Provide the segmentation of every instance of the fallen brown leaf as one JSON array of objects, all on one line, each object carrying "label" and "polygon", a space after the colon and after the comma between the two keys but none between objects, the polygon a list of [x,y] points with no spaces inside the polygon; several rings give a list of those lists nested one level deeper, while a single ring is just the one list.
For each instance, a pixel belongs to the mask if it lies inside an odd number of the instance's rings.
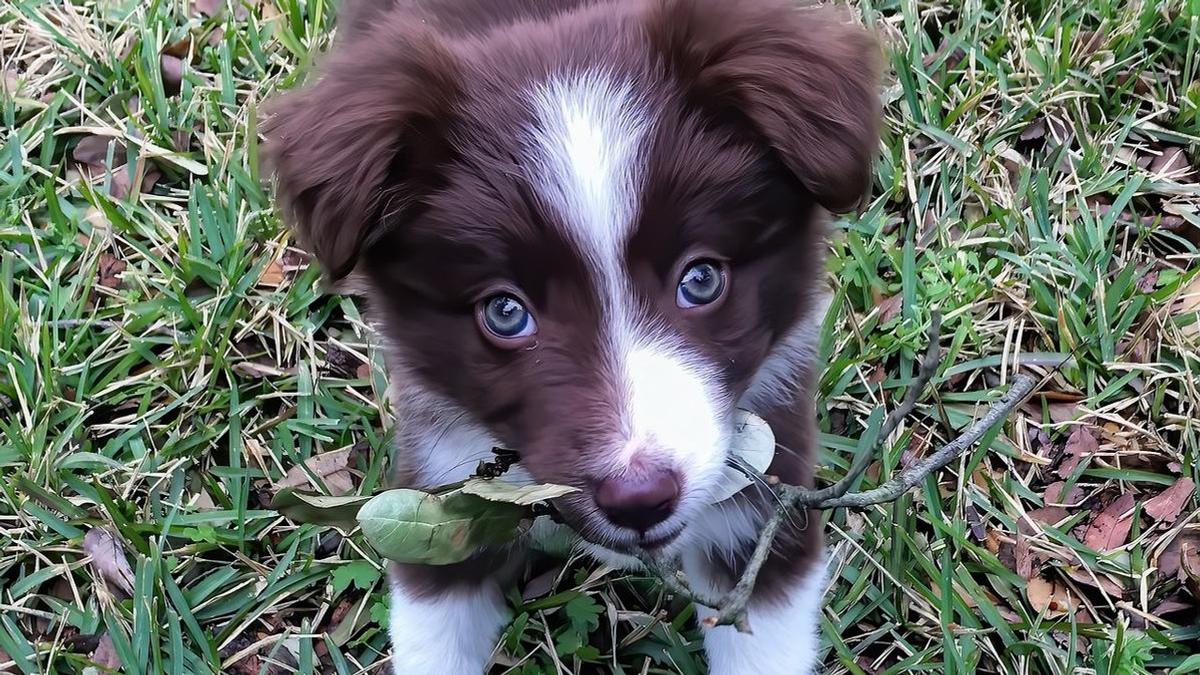
[{"label": "fallen brown leaf", "polygon": [[1185,177],[1191,174],[1191,166],[1185,153],[1182,148],[1172,146],[1164,149],[1151,163],[1148,168],[1151,173],[1165,175],[1176,178]]},{"label": "fallen brown leaf", "polygon": [[866,382],[871,385],[877,385],[883,382],[886,378],[886,371],[882,365],[877,364],[871,368],[870,372],[866,375]]},{"label": "fallen brown leaf", "polygon": [[882,300],[878,305],[879,317],[879,325],[883,326],[887,324],[899,314],[902,308],[902,297],[899,293]]},{"label": "fallen brown leaf", "polygon": [[127,268],[127,264],[123,260],[116,258],[113,254],[105,252],[101,254],[99,261],[98,278],[98,283],[107,288],[116,289],[121,287],[122,283],[120,276]]},{"label": "fallen brown leaf", "polygon": [[1149,294],[1154,292],[1157,287],[1159,276],[1159,270],[1149,270],[1139,276],[1136,286],[1141,292]]},{"label": "fallen brown leaf", "polygon": [[1065,495],[1061,494],[1065,486],[1065,482],[1059,481],[1048,486],[1043,493],[1044,502],[1049,506],[1076,506],[1080,504],[1086,496],[1086,492],[1078,486],[1073,486]]},{"label": "fallen brown leaf", "polygon": [[282,265],[278,260],[273,260],[263,271],[258,281],[258,286],[266,286],[274,288],[280,287],[286,279],[286,275]]},{"label": "fallen brown leaf", "polygon": [[526,602],[548,595],[553,589],[554,583],[563,570],[562,564],[552,566],[548,569],[530,579],[524,586],[522,590],[522,600]]},{"label": "fallen brown leaf", "polygon": [[[126,199],[131,193],[131,174],[127,169],[123,168],[113,171],[110,192],[115,199]],[[138,192],[142,194],[150,192],[163,175],[154,164],[147,162],[144,168]]]},{"label": "fallen brown leaf", "polygon": [[1030,580],[1035,578],[1036,570],[1035,572],[1036,562],[1032,550],[1027,537],[1018,534],[1014,551],[1014,567],[1018,575],[1025,579]]},{"label": "fallen brown leaf", "polygon": [[1152,89],[1152,81],[1144,74],[1140,73],[1136,76],[1127,70],[1118,74],[1116,80],[1119,86],[1124,86],[1133,78],[1133,84],[1132,88],[1134,93],[1140,95],[1146,95],[1151,93]]},{"label": "fallen brown leaf", "polygon": [[935,63],[950,51],[945,61],[945,66],[948,70],[952,70],[957,67],[966,56],[966,53],[961,46],[955,46],[951,51],[948,39],[943,38],[942,42],[935,52],[923,58],[923,64],[927,69]]},{"label": "fallen brown leaf", "polygon": [[1027,512],[1025,519],[1021,519],[1018,523],[1019,530],[1026,534],[1036,534],[1035,526],[1031,522],[1041,525],[1054,526],[1066,519],[1070,515],[1065,508],[1057,506],[1048,506]]},{"label": "fallen brown leaf", "polygon": [[1085,57],[1089,57],[1094,55],[1104,47],[1107,37],[1105,31],[1099,30],[1097,31],[1082,31],[1074,35],[1074,41],[1076,49]]},{"label": "fallen brown leaf", "polygon": [[1189,578],[1195,581],[1200,581],[1200,542],[1193,540],[1183,542],[1180,549],[1180,574],[1181,578]]},{"label": "fallen brown leaf", "polygon": [[1122,586],[1103,574],[1090,572],[1078,566],[1071,565],[1066,567],[1067,574],[1076,582],[1095,588],[1098,588],[1109,596],[1115,598],[1121,598],[1124,594],[1124,589]]},{"label": "fallen brown leaf", "polygon": [[190,52],[192,41],[192,36],[190,33],[185,35],[179,40],[173,43],[169,44],[163,48],[163,54],[169,55],[181,59],[188,57]]},{"label": "fallen brown leaf", "polygon": [[1145,503],[1144,512],[1156,520],[1169,524],[1174,523],[1184,508],[1189,502],[1195,487],[1194,483],[1188,476],[1179,479],[1171,486]]},{"label": "fallen brown leaf", "polygon": [[351,492],[354,487],[350,466],[353,458],[354,446],[312,456],[301,465],[291,467],[277,487],[305,488],[313,486],[303,467],[316,476],[320,477],[333,495],[341,495]]},{"label": "fallen brown leaf", "polygon": [[326,347],[325,364],[334,373],[343,377],[352,377],[363,362],[360,358],[351,352],[340,347],[330,342]]},{"label": "fallen brown leaf", "polygon": [[123,166],[126,162],[127,156],[127,147],[119,140],[112,137],[100,135],[91,135],[81,138],[72,151],[72,157],[75,161],[101,169],[106,165],[109,145],[112,144],[113,167]]},{"label": "fallen brown leaf", "polygon": [[1048,616],[1058,616],[1064,614],[1072,608],[1073,603],[1065,588],[1056,582],[1049,581],[1041,577],[1036,577],[1027,581],[1026,594],[1032,607],[1037,611]]},{"label": "fallen brown leaf", "polygon": [[1020,140],[1027,142],[1037,140],[1042,138],[1046,135],[1047,125],[1044,117],[1039,117],[1028,125],[1019,135]]},{"label": "fallen brown leaf", "polygon": [[160,68],[165,94],[171,96],[179,93],[183,77],[184,63],[182,59],[176,56],[164,53],[160,57]]},{"label": "fallen brown leaf", "polygon": [[116,651],[110,634],[106,631],[100,639],[96,649],[91,653],[90,660],[96,665],[111,671],[121,672],[123,665]]},{"label": "fallen brown leaf", "polygon": [[1099,447],[1098,442],[1093,432],[1088,428],[1082,425],[1077,425],[1069,436],[1064,448],[1065,455],[1057,471],[1059,476],[1065,478],[1071,476],[1083,458],[1095,454]]},{"label": "fallen brown leaf", "polygon": [[131,567],[117,538],[105,528],[96,527],[89,530],[85,536],[83,546],[85,553],[91,557],[91,564],[102,577],[128,594],[132,593],[134,575]]},{"label": "fallen brown leaf", "polygon": [[1125,544],[1132,525],[1132,515],[1131,511],[1135,502],[1133,495],[1126,493],[1117,498],[1096,516],[1084,534],[1083,543],[1094,550],[1100,552],[1108,552],[1119,548]]}]

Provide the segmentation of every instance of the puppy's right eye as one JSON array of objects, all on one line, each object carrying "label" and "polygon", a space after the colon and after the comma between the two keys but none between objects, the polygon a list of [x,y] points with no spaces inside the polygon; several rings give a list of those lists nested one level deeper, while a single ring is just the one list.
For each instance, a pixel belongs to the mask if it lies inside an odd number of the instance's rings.
[{"label": "puppy's right eye", "polygon": [[513,341],[534,335],[537,329],[536,322],[531,313],[520,300],[510,294],[502,293],[488,297],[481,302],[477,315],[478,321],[487,335],[505,347],[507,341]]}]

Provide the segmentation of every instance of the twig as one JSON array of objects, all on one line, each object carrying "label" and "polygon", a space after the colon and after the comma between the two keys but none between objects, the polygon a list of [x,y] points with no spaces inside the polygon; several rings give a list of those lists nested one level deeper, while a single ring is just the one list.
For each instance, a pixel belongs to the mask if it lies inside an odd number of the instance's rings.
[{"label": "twig", "polygon": [[[639,559],[673,591],[697,603],[714,609],[717,613],[702,622],[708,627],[731,625],[741,632],[750,632],[747,607],[760,570],[769,556],[781,525],[798,509],[810,508],[824,510],[846,507],[857,508],[893,501],[934,472],[940,470],[973,445],[1031,394],[1038,381],[1029,375],[1019,375],[1014,381],[1008,392],[965,432],[926,458],[903,470],[882,485],[868,491],[849,493],[849,488],[862,474],[870,463],[873,448],[863,451],[854,461],[846,476],[830,487],[817,490],[779,483],[773,486],[778,506],[764,524],[755,547],[734,587],[719,598],[698,593],[689,586],[677,563],[643,552],[638,554]],[[901,403],[888,415],[880,429],[880,439],[885,439],[893,433],[903,419],[915,410],[918,398],[937,370],[939,358],[938,338],[940,327],[940,315],[934,312],[928,334],[929,343],[913,381]]]},{"label": "twig", "polygon": [[[899,405],[889,413],[881,427],[878,438],[886,441],[903,420],[915,410],[921,392],[936,373],[940,360],[939,340],[941,325],[940,311],[934,310],[931,315],[930,324],[926,334],[927,345],[925,353],[918,366],[918,372],[909,387],[905,397]],[[814,505],[829,499],[842,497],[866,470],[874,457],[874,447],[867,447],[856,456],[846,475],[832,486],[819,490],[811,490],[797,499],[797,504]]]}]

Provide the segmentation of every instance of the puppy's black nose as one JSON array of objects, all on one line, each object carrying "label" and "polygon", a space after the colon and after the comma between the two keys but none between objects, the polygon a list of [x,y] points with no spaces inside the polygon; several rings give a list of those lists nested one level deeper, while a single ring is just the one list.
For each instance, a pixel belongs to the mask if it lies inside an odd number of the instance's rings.
[{"label": "puppy's black nose", "polygon": [[600,508],[614,524],[645,532],[665,520],[673,513],[679,497],[680,487],[676,473],[663,469],[646,472],[633,472],[604,479],[596,489],[595,500]]}]

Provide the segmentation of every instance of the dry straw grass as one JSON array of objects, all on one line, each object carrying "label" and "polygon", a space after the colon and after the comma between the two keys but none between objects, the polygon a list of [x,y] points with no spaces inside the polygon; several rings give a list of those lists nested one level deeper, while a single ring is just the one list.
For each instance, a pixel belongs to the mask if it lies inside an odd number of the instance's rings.
[{"label": "dry straw grass", "polygon": [[[887,44],[893,69],[884,92],[887,123],[874,196],[860,217],[839,223],[830,264],[836,299],[825,327],[822,419],[826,479],[835,480],[910,380],[931,307],[945,315],[944,364],[916,415],[885,439],[885,451],[857,488],[870,488],[970,424],[994,391],[1022,370],[1053,377],[1002,432],[895,504],[829,515],[833,576],[824,617],[824,660],[830,673],[1086,673],[1197,672],[1200,508],[1187,483],[1198,476],[1197,387],[1200,97],[1196,3],[1039,0],[861,3],[858,8]],[[95,662],[127,672],[382,672],[388,653],[380,564],[351,536],[288,522],[264,506],[289,471],[321,489],[375,491],[385,470],[384,372],[353,304],[327,294],[280,228],[257,170],[256,107],[269,91],[295,84],[327,39],[334,12],[329,2],[278,0],[236,7],[180,2],[0,0],[0,473],[0,671],[81,673]],[[702,673],[692,612],[648,579],[575,562],[538,568],[513,600],[517,618],[498,651],[496,673]],[[314,456],[349,446],[333,471],[296,469]]]}]

